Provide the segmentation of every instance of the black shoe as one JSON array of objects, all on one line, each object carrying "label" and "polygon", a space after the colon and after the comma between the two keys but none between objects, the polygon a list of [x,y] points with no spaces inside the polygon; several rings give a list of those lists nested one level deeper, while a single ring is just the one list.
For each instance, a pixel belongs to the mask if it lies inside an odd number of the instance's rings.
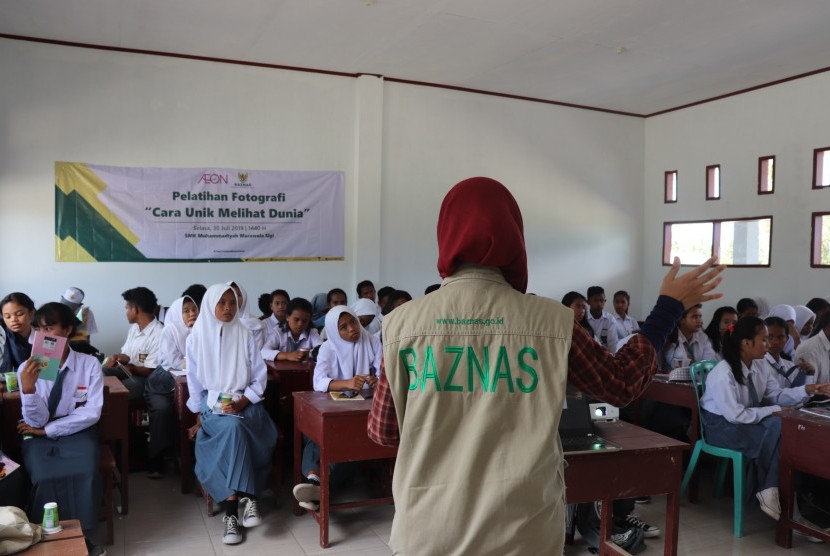
[{"label": "black shoe", "polygon": [[95,545],[88,537],[85,537],[85,542],[87,550],[89,556],[106,556],[107,553],[105,548],[99,545]]},{"label": "black shoe", "polygon": [[635,514],[631,514],[617,521],[617,525],[623,527],[635,527],[641,529],[645,538],[653,538],[659,536],[662,531],[658,528],[650,525],[641,520]]}]

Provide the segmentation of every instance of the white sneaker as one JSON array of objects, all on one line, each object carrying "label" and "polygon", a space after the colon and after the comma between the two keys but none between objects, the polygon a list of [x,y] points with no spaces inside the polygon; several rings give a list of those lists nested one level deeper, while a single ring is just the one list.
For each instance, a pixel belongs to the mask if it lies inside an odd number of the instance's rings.
[{"label": "white sneaker", "polygon": [[246,528],[251,528],[261,524],[261,518],[258,511],[257,502],[258,501],[245,497],[239,500],[242,507],[242,525]]},{"label": "white sneaker", "polygon": [[765,513],[776,521],[780,519],[780,510],[779,491],[777,487],[771,487],[756,493],[756,497],[759,502],[760,509]]},{"label": "white sneaker", "polygon": [[293,494],[301,507],[308,510],[315,511],[319,510],[320,488],[319,483],[315,480],[311,478],[310,482],[304,483],[300,483],[294,486],[293,490]]},{"label": "white sneaker", "polygon": [[816,537],[810,535],[799,530],[793,529],[793,533],[798,536],[805,539],[810,542],[815,543],[823,543],[824,541]]},{"label": "white sneaker", "polygon": [[222,540],[224,544],[238,544],[242,541],[242,537],[239,528],[238,520],[237,516],[231,515],[226,515],[223,519],[225,526]]}]

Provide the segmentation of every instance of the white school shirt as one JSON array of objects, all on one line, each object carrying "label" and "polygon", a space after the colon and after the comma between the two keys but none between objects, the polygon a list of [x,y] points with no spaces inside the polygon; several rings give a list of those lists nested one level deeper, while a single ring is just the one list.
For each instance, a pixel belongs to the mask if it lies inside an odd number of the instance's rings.
[{"label": "white school shirt", "polygon": [[[32,427],[43,428],[50,439],[70,435],[86,429],[99,422],[103,403],[103,376],[100,363],[95,357],[70,350],[61,370],[67,369],[62,386],[61,398],[55,412],[55,419],[50,422],[48,407],[48,400],[55,382],[42,379],[38,379],[35,384],[36,391],[32,394],[21,393],[23,420]],[[17,370],[20,385],[20,373],[25,366],[25,361]]]},{"label": "white school shirt", "polygon": [[618,340],[623,339],[636,332],[639,330],[639,323],[627,313],[624,319],[617,314],[613,313],[615,328]]},{"label": "white school shirt", "polygon": [[767,370],[776,380],[779,384],[781,388],[791,388],[792,386],[791,380],[803,373],[799,368],[793,371],[789,378],[785,377],[780,371],[787,372],[796,365],[796,364],[781,357],[780,361],[775,361],[774,357],[769,353],[766,353],[763,360]]},{"label": "white school shirt", "polygon": [[127,355],[130,359],[129,363],[139,366],[155,369],[160,363],[160,349],[163,326],[156,318],[141,331],[137,322],[131,325],[125,344],[121,348],[121,353]]},{"label": "white school shirt", "polygon": [[269,336],[261,350],[261,354],[264,360],[275,361],[277,356],[280,352],[291,352],[301,348],[313,348],[321,344],[322,341],[316,329],[312,329],[310,333],[306,331],[301,333],[299,340],[294,340],[290,329],[286,328],[285,332],[277,329]]},{"label": "white school shirt", "polygon": [[[793,388],[781,388],[777,381],[771,374],[762,359],[752,361],[750,370],[742,362],[742,370],[745,383],[742,385],[737,383],[728,362],[722,361],[709,373],[706,382],[706,390],[700,401],[703,409],[722,416],[731,423],[740,424],[754,424],[782,409],[779,404],[790,406],[806,401],[809,397],[804,386]],[[770,403],[759,407],[751,407],[751,398],[747,384],[750,379],[754,385],[761,404]]]},{"label": "white school shirt", "polygon": [[[202,384],[198,377],[198,366],[196,354],[192,350],[192,334],[188,339],[186,348],[188,367],[187,380],[190,395],[187,402],[187,407],[194,413],[200,413],[203,398],[207,395],[209,411],[218,399],[221,393],[219,384],[212,385]],[[249,381],[245,389],[242,393],[252,404],[259,403],[263,398],[267,382],[267,368],[258,348],[253,334],[249,334],[247,344]]]},{"label": "white school shirt", "polygon": [[[668,345],[664,350],[664,369],[671,369],[675,368],[674,360],[691,360],[695,361],[708,360],[720,360],[721,356],[714,350],[708,337],[701,329],[692,334],[691,338],[686,339],[682,332],[678,331],[678,342]],[[687,354],[684,342],[688,342],[692,354]]]},{"label": "white school shirt", "polygon": [[[326,349],[326,344],[324,344],[319,351],[313,377],[313,386],[315,391],[323,392],[327,392],[329,385],[332,380],[347,380],[353,378],[355,374],[354,369],[348,370],[341,370],[336,362],[336,355],[333,350]],[[380,376],[380,368],[383,352],[380,340],[376,336],[366,333],[371,342],[374,349],[374,357],[372,364],[375,370],[375,376]],[[370,369],[359,369],[357,373],[362,374]]]},{"label": "white school shirt", "polygon": [[587,319],[589,324],[594,332],[594,335],[598,342],[612,353],[616,352],[616,346],[619,339],[616,329],[615,318],[611,313],[603,311],[599,318],[594,318],[591,314],[589,309],[587,315]]},{"label": "white school shirt", "polygon": [[811,364],[815,370],[815,375],[806,375],[806,383],[810,384],[830,382],[830,341],[823,330],[814,336],[801,342],[795,352],[794,361],[802,359]]},{"label": "white school shirt", "polygon": [[273,313],[272,315],[262,321],[265,329],[266,344],[268,342],[271,336],[274,332],[274,330],[278,330],[280,326],[280,323]]}]

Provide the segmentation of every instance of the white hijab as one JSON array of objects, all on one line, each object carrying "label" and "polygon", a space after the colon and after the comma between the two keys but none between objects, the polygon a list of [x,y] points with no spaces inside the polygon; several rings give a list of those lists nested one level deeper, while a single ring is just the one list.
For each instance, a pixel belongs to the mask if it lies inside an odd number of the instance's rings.
[{"label": "white hijab", "polygon": [[382,318],[378,313],[378,305],[370,299],[364,298],[360,298],[351,305],[351,308],[354,314],[358,317],[367,315],[371,315],[375,317],[365,328],[370,334],[376,334],[382,329]]},{"label": "white hijab", "polygon": [[189,301],[195,304],[195,302],[190,296],[185,296],[174,300],[168,309],[165,325],[162,332],[162,336],[171,338],[176,353],[161,353],[161,363],[164,368],[168,370],[175,369],[180,370],[182,367],[182,362],[186,352],[186,340],[192,330],[184,323],[182,311],[184,302]]},{"label": "white hijab", "polygon": [[785,322],[790,321],[796,322],[796,311],[792,306],[784,304],[774,306],[770,311],[769,314],[770,317],[778,317],[782,318]]},{"label": "white hijab", "polygon": [[[325,322],[325,329],[328,339],[320,349],[334,352],[333,364],[340,372],[337,376],[352,376],[358,374],[369,374],[370,368],[375,359],[376,352],[372,336],[361,325],[359,340],[354,343],[342,339],[339,333],[338,326],[340,315],[347,312],[357,319],[355,314],[348,306],[336,306],[327,312]],[[379,375],[379,369],[375,369],[375,376]]]},{"label": "white hijab", "polygon": [[807,322],[811,319],[815,317],[815,313],[807,307],[803,305],[798,305],[794,308],[796,316],[795,321],[795,325],[798,331],[801,332]]},{"label": "white hijab", "polygon": [[230,285],[216,284],[209,287],[203,299],[199,315],[193,327],[190,340],[195,360],[193,366],[199,381],[206,389],[220,392],[231,393],[243,392],[250,381],[247,340],[251,334],[239,319],[239,310],[232,321],[226,323],[219,320],[215,314],[215,309],[225,291],[234,291]]},{"label": "white hijab", "polygon": [[226,283],[227,286],[232,286],[233,283],[239,288],[242,298],[238,300],[238,310],[237,314],[238,318],[246,328],[253,332],[263,329],[263,322],[257,318],[250,314],[247,304],[248,302],[248,295],[245,289],[237,282],[231,281]]}]

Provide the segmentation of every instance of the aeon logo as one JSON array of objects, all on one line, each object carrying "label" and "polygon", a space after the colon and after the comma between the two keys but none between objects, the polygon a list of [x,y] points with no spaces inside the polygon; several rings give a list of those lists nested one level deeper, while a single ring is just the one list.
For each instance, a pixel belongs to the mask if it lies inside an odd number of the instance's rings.
[{"label": "aeon logo", "polygon": [[204,184],[228,184],[228,175],[224,174],[210,173],[203,173],[200,177],[197,183]]}]

